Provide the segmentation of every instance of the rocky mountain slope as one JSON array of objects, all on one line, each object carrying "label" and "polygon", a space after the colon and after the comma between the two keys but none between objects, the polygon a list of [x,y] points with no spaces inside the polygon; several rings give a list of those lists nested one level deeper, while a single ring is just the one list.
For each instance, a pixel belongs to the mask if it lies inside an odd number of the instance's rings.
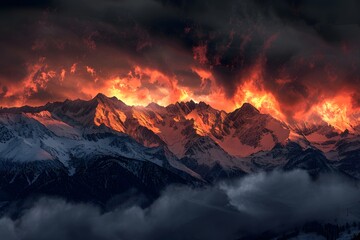
[{"label": "rocky mountain slope", "polygon": [[196,185],[263,170],[303,168],[315,175],[321,172],[338,171],[354,178],[360,178],[360,136],[355,132],[340,132],[325,123],[318,125],[295,124],[289,125],[259,111],[250,104],[246,104],[232,112],[228,113],[215,109],[203,102],[182,102],[163,107],[153,103],[145,107],[129,106],[114,97],[110,99],[103,94],[99,94],[90,101],[79,100],[50,103],[40,107],[0,108],[0,170],[3,176],[0,182],[1,188],[9,198],[29,192],[46,192],[52,189],[63,189],[55,193],[71,192],[81,186],[83,197],[89,193],[106,192],[105,197],[135,188],[144,192],[157,192],[170,183],[176,183]]}]

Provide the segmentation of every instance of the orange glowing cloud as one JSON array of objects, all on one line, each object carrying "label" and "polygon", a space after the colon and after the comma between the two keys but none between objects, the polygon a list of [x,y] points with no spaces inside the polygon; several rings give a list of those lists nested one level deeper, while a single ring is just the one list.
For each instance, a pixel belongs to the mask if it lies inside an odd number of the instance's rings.
[{"label": "orange glowing cloud", "polygon": [[[223,89],[217,85],[213,75],[209,71],[198,68],[193,68],[192,71],[198,75],[200,80],[200,85],[195,88],[186,87],[179,84],[179,81],[175,75],[169,76],[163,73],[158,70],[139,66],[135,66],[133,70],[129,71],[126,75],[113,77],[102,81],[103,85],[100,87],[88,86],[81,88],[81,91],[91,96],[95,96],[99,91],[109,96],[114,96],[123,101],[129,105],[138,105],[145,106],[152,102],[165,106],[180,101],[188,101],[192,100],[197,101],[203,101],[209,104],[215,108],[222,109],[229,111],[234,110],[234,104],[231,100],[226,98]],[[202,93],[208,85],[209,83],[209,91]]]},{"label": "orange glowing cloud", "polygon": [[[241,107],[245,103],[250,103],[263,113],[269,114],[278,119],[286,122],[290,119],[283,111],[287,107],[284,102],[280,103],[274,94],[265,87],[262,71],[261,60],[244,76],[236,87],[234,97],[228,97],[223,87],[217,81],[213,74],[209,69],[197,66],[190,69],[199,79],[198,85],[186,86],[182,85],[179,76],[167,74],[156,69],[138,65],[133,67],[127,74],[118,74],[113,77],[105,78],[97,74],[97,69],[83,64],[78,69],[78,62],[66,67],[61,67],[56,70],[52,69],[45,63],[45,59],[41,59],[36,63],[28,66],[28,75],[22,82],[23,89],[9,85],[7,92],[1,95],[6,97],[13,96],[19,96],[11,102],[11,106],[20,106],[26,104],[44,104],[41,99],[28,101],[33,95],[41,91],[47,91],[50,84],[58,93],[57,100],[62,101],[61,95],[71,99],[81,98],[88,99],[101,92],[109,96],[114,96],[130,105],[140,105],[145,106],[152,102],[165,106],[180,101],[188,101],[193,100],[197,102],[203,101],[215,108],[229,112]],[[341,91],[335,97],[323,96],[313,103],[309,109],[301,108],[295,110],[291,120],[300,121],[316,121],[321,120],[342,131],[346,129],[351,130],[359,125],[360,110],[353,107],[353,92],[349,90],[347,92]],[[281,88],[292,82],[288,79],[279,79],[275,81]],[[71,80],[77,78],[76,84]]]},{"label": "orange glowing cloud", "polygon": [[102,90],[106,95],[115,96],[130,105],[146,105],[152,102],[155,102],[162,105],[166,105],[177,101],[187,100],[187,95],[186,90],[179,87],[177,79],[166,75],[157,70],[137,66],[124,77],[119,77],[119,76],[106,80]]},{"label": "orange glowing cloud", "polygon": [[286,121],[286,117],[281,110],[280,105],[276,98],[271,92],[266,90],[264,86],[264,81],[262,73],[263,69],[262,68],[264,62],[264,58],[259,58],[256,64],[252,67],[247,75],[242,79],[242,83],[238,86],[235,94],[233,100],[235,104],[234,108],[238,108],[245,103],[250,103],[262,112],[271,115],[279,120]]},{"label": "orange glowing cloud", "polygon": [[77,65],[77,63],[75,63],[71,66],[70,71],[73,75],[76,71]]},{"label": "orange glowing cloud", "polygon": [[208,60],[206,56],[207,52],[207,46],[205,43],[204,45],[200,45],[193,48],[193,56],[194,60],[197,60],[200,64],[204,64],[208,63]]},{"label": "orange glowing cloud", "polygon": [[25,79],[23,83],[24,89],[24,97],[26,97],[30,96],[33,92],[37,92],[42,89],[46,89],[48,82],[56,76],[56,72],[54,70],[50,70],[48,69],[48,65],[42,63],[46,59],[40,59],[39,63],[33,65],[29,65],[28,67],[28,71],[30,72],[29,76]]},{"label": "orange glowing cloud", "polygon": [[343,93],[343,94],[337,96],[330,99],[326,99],[320,103],[312,107],[310,113],[314,114],[318,114],[322,119],[322,120],[338,129],[343,131],[347,129],[351,131],[356,126],[359,124],[359,115],[360,111],[353,108],[351,102],[352,102],[351,95]]},{"label": "orange glowing cloud", "polygon": [[66,73],[66,70],[64,69],[62,69],[60,75],[60,80],[63,81],[64,81]]},{"label": "orange glowing cloud", "polygon": [[[283,114],[281,106],[275,96],[264,88],[261,70],[258,66],[254,68],[250,75],[237,87],[235,95],[231,98],[227,98],[223,88],[217,84],[213,75],[209,70],[193,67],[192,71],[198,75],[201,81],[200,85],[196,88],[180,86],[176,76],[169,76],[157,70],[153,69],[137,66],[124,77],[117,77],[106,80],[104,85],[100,91],[110,96],[115,96],[129,105],[140,105],[145,106],[152,102],[165,106],[174,102],[194,100],[196,102],[204,101],[217,109],[224,110],[228,112],[240,107],[245,103],[249,103],[258,108],[261,112],[269,114],[278,119],[287,122],[287,116]],[[358,117],[351,116],[355,111],[351,106],[351,97],[338,97],[334,98],[327,98],[315,105],[307,111],[303,110],[299,111],[294,115],[294,119],[298,121],[313,121],[315,116],[330,124],[340,130],[350,129],[358,123]],[[99,89],[91,89],[87,88],[82,91],[93,96],[99,92]],[[279,80],[278,84],[285,84],[289,80]],[[207,92],[203,94],[202,93],[208,83],[209,87]]]},{"label": "orange glowing cloud", "polygon": [[92,75],[90,76],[94,76],[96,73],[95,69],[91,67],[87,66],[86,67],[86,71],[90,74]]},{"label": "orange glowing cloud", "polygon": [[234,99],[236,108],[240,107],[243,103],[250,103],[262,112],[269,114],[278,119],[285,121],[285,117],[282,113],[278,102],[274,96],[269,92],[265,91],[264,89],[260,88],[255,85],[254,81],[250,81],[246,82],[238,87],[237,92]]}]

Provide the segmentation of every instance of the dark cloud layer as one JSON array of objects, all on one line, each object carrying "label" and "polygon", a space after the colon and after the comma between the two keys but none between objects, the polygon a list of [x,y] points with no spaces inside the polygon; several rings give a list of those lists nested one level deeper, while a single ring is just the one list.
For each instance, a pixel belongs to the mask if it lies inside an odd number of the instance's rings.
[{"label": "dark cloud layer", "polygon": [[[203,1],[197,0],[121,0],[88,1],[82,0],[47,0],[27,1],[1,1],[0,29],[1,39],[0,77],[1,85],[11,89],[8,94],[0,97],[7,104],[14,98],[23,98],[25,103],[35,104],[74,96],[88,98],[88,94],[75,85],[65,82],[76,82],[82,86],[90,85],[97,90],[107,85],[105,79],[126,74],[136,66],[155,69],[171,77],[176,77],[180,86],[192,87],[197,94],[201,82],[191,69],[195,67],[206,69],[212,73],[216,81],[224,90],[228,98],[233,98],[239,85],[250,78],[254,71],[258,71],[258,77],[264,80],[260,87],[272,93],[280,103],[284,113],[290,116],[294,114],[294,107],[310,108],[312,104],[345,91],[358,92],[360,84],[360,46],[360,18],[358,12],[360,5],[359,1],[316,1],[304,0],[270,1],[258,0],[254,1],[216,0]],[[31,67],[37,64],[55,71],[56,75],[40,87],[36,88],[25,85],[25,94],[13,93],[26,78],[33,75]],[[96,70],[96,76],[91,76],[84,70],[87,65]],[[75,62],[80,70],[71,75],[68,71]],[[63,69],[66,73],[64,78],[69,81],[61,81],[60,73]],[[36,84],[36,78],[27,81]]]},{"label": "dark cloud layer", "polygon": [[150,206],[143,209],[134,204],[125,204],[112,211],[104,213],[94,206],[85,204],[75,204],[57,199],[42,199],[23,212],[22,216],[15,220],[4,217],[0,219],[0,236],[5,239],[62,239],[158,239],[236,239],[240,237],[260,234],[264,231],[284,231],[298,227],[307,222],[313,221],[343,224],[347,222],[358,221],[359,204],[360,196],[358,187],[353,184],[335,176],[323,176],[314,183],[305,171],[294,171],[285,173],[279,172],[252,175],[231,183],[227,183],[201,190],[197,190],[186,188],[171,188],[167,190]]}]

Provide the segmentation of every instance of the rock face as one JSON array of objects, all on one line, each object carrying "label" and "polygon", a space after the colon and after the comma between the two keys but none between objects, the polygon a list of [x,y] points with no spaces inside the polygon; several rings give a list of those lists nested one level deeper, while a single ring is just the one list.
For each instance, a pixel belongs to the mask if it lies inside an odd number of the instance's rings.
[{"label": "rock face", "polygon": [[145,107],[137,107],[129,106],[114,97],[109,98],[99,93],[95,98],[89,101],[80,100],[49,103],[40,107],[28,107],[0,109],[0,170],[3,176],[0,184],[5,196],[12,197],[32,192],[74,193],[78,192],[83,197],[99,192],[108,197],[134,188],[145,193],[155,193],[171,183],[198,185],[229,177],[241,176],[251,172],[279,168],[287,170],[298,168],[305,169],[315,175],[322,172],[339,171],[351,177],[360,178],[360,138],[358,134],[347,131],[340,133],[326,123],[319,125],[294,124],[288,125],[266,114],[262,114],[250,104],[246,104],[232,112],[228,113],[214,109],[205,103],[182,102],[163,107],[153,103]]}]

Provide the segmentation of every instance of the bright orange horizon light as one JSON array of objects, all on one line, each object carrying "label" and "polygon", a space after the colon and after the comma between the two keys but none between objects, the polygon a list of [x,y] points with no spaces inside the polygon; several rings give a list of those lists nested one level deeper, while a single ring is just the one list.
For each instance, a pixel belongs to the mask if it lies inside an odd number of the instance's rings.
[{"label": "bright orange horizon light", "polygon": [[[107,79],[99,79],[95,69],[89,66],[85,66],[85,70],[94,80],[93,85],[84,85],[78,84],[81,95],[69,96],[70,100],[80,98],[89,99],[100,92],[108,96],[114,96],[129,105],[136,105],[145,106],[153,102],[158,104],[164,106],[177,102],[194,100],[196,102],[202,101],[219,110],[230,112],[240,107],[245,103],[249,103],[258,109],[263,113],[268,114],[284,122],[288,122],[289,118],[284,112],[280,103],[272,93],[264,88],[261,69],[261,64],[256,64],[251,72],[251,74],[238,85],[232,98],[227,97],[223,87],[218,84],[211,71],[198,67],[193,67],[192,70],[200,79],[199,86],[196,88],[187,87],[180,84],[180,81],[176,75],[169,76],[158,70],[139,66],[136,66],[124,76],[117,76]],[[309,122],[319,119],[331,125],[342,132],[346,129],[350,130],[359,124],[360,110],[353,108],[351,100],[352,92],[348,91],[331,98],[323,98],[309,109],[296,111],[294,115],[290,117],[291,120]],[[9,90],[7,95],[16,94],[22,96],[16,100],[11,102],[11,106],[21,106],[27,104],[26,100],[32,93],[46,89],[49,83],[59,77],[62,85],[73,84],[72,82],[67,82],[66,78],[75,74],[79,67],[75,62],[70,69],[61,69],[57,72],[42,65],[40,60],[40,63],[28,67],[30,74],[24,81],[24,90],[15,87]],[[279,84],[285,84],[290,80],[278,80]],[[36,102],[36,105],[45,104],[42,102]],[[35,75],[37,76],[36,81],[33,80]]]}]

